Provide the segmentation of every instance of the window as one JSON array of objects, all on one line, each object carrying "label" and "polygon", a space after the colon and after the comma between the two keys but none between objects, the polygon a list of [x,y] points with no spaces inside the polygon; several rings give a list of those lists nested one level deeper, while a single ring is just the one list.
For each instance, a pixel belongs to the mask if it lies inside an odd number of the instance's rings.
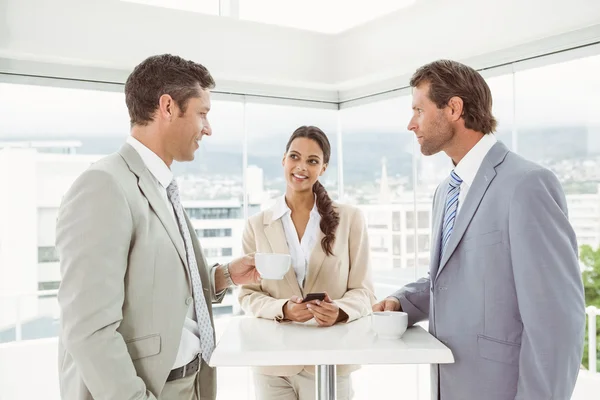
[{"label": "window", "polygon": [[402,231],[401,230],[401,213],[397,211],[394,211],[392,214],[392,230],[396,232]]},{"label": "window", "polygon": [[375,235],[371,236],[370,247],[371,245],[371,251],[376,252],[383,252],[387,253],[389,250],[387,242],[387,237],[388,236],[379,234],[380,235]]},{"label": "window", "polygon": [[414,254],[415,250],[415,242],[414,235],[407,235],[406,240],[406,247],[407,253],[412,254]]},{"label": "window", "polygon": [[[242,102],[234,101],[212,100],[211,110],[207,117],[211,124],[213,135],[203,138],[192,162],[174,163],[172,167],[174,174],[178,179],[178,183],[184,207],[191,201],[201,203],[197,208],[207,209],[194,218],[199,219],[240,219],[244,217],[240,207],[243,203],[243,137],[244,127],[243,123],[244,107]],[[238,202],[240,209],[235,213],[222,203]]]},{"label": "window", "polygon": [[429,221],[430,212],[428,211],[418,211],[417,217],[418,221],[418,228],[421,229],[429,229],[430,227],[430,219]]},{"label": "window", "polygon": [[514,75],[511,73],[488,78],[486,81],[492,93],[493,103],[492,112],[497,121],[496,137],[500,140],[510,149],[514,151],[518,150],[515,146],[515,142],[516,136],[513,134],[516,127],[515,122],[514,108],[515,104],[513,85],[514,85]]},{"label": "window", "polygon": [[221,208],[186,208],[186,212],[191,219],[205,220],[226,219],[242,219],[242,208],[238,207],[232,208],[223,207]]},{"label": "window", "polygon": [[368,228],[376,230],[377,229],[381,230],[382,229],[389,229],[389,213],[385,211],[369,209],[367,216],[367,220]]},{"label": "window", "polygon": [[514,77],[516,86],[515,105],[518,130],[517,151],[524,156],[549,168],[557,175],[567,194],[567,201],[572,196],[598,193],[598,182],[600,167],[598,159],[600,155],[600,78],[596,71],[600,70],[600,56],[594,56],[517,72]]},{"label": "window", "polygon": [[418,252],[425,252],[429,251],[429,247],[430,241],[429,234],[422,234],[418,235]]},{"label": "window", "polygon": [[406,228],[409,229],[414,229],[415,227],[415,215],[413,211],[410,211],[406,212]]},{"label": "window", "polygon": [[401,235],[394,235],[393,238],[393,255],[395,256],[399,256],[402,254],[401,247]]},{"label": "window", "polygon": [[196,229],[197,236],[200,238],[217,237],[231,237],[232,235],[232,231],[229,227],[224,229]]},{"label": "window", "polygon": [[52,290],[56,290],[58,289],[60,285],[60,281],[55,281],[51,282],[39,282],[38,285],[38,290],[43,291]]},{"label": "window", "polygon": [[[403,284],[412,281],[413,271],[403,269],[401,274],[396,270],[393,275],[389,274],[390,270],[403,267],[405,253],[402,242],[408,233],[403,223],[407,210],[414,209],[413,200],[413,141],[414,134],[406,129],[411,116],[411,96],[405,95],[360,105],[343,107],[339,113],[342,133],[344,195],[342,202],[354,204],[364,211],[368,210],[369,220],[368,232],[370,241],[378,235],[384,235],[386,239],[386,246],[378,256],[386,255],[385,261],[373,263],[373,279],[375,287],[380,287],[384,296],[389,294],[390,284],[399,288]],[[377,218],[370,218],[373,213],[377,213]],[[413,254],[412,248],[405,251]]]},{"label": "window", "polygon": [[231,256],[232,254],[232,248],[205,248],[204,251],[205,257],[216,257]]},{"label": "window", "polygon": [[344,187],[345,201],[359,205],[374,204],[386,205],[399,203],[403,198],[403,191],[412,190],[412,133],[407,132],[406,128],[411,115],[411,100],[410,95],[358,106],[343,108],[340,112],[344,155],[343,159]]},{"label": "window", "polygon": [[38,247],[38,261],[39,263],[43,263],[58,262],[59,260],[57,252],[55,247],[53,246],[50,246],[46,247]]},{"label": "window", "polygon": [[216,257],[220,255],[220,249],[212,248],[205,248],[203,249],[205,257]]},{"label": "window", "polygon": [[[518,135],[516,139],[517,151],[525,157],[546,167],[554,172],[565,190],[571,223],[578,237],[578,245],[589,244],[595,249],[600,245],[599,239],[593,232],[600,232],[600,212],[597,207],[600,200],[600,193],[598,185],[600,178],[600,91],[600,55],[579,59],[516,72],[514,76],[516,89],[515,98],[515,110]],[[570,206],[579,202],[577,207]]]}]

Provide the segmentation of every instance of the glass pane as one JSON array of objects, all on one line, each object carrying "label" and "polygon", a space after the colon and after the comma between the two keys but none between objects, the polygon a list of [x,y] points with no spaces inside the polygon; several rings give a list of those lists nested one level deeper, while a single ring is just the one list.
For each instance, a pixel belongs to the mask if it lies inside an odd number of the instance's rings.
[{"label": "glass pane", "polygon": [[[344,202],[359,205],[367,218],[370,238],[383,235],[387,238],[385,248],[378,247],[377,252],[386,254],[385,261],[372,265],[377,298],[382,298],[390,294],[390,285],[399,287],[404,283],[408,283],[414,275],[414,271],[404,270],[400,274],[394,267],[393,254],[398,254],[402,258],[413,256],[396,244],[406,240],[408,219],[413,212],[412,222],[414,226],[412,186],[412,140],[406,129],[411,110],[409,97],[405,96],[340,110],[341,117],[343,148]],[[393,246],[392,232],[400,237]]]},{"label": "glass pane", "polygon": [[[0,190],[0,226],[11,229],[0,229],[0,355],[4,367],[1,372],[2,379],[0,397],[19,399],[40,398],[59,399],[56,357],[60,317],[56,294],[60,281],[60,271],[55,246],[55,224],[57,212],[62,196],[79,174],[103,155],[118,150],[129,130],[129,120],[122,93],[0,83],[0,182],[13,190]],[[40,377],[36,385],[29,384],[32,376]]]},{"label": "glass pane", "polygon": [[525,157],[550,169],[557,175],[566,193],[570,219],[576,232],[579,245],[587,244],[595,248],[600,245],[600,192],[598,183],[600,167],[600,99],[600,56],[593,56],[516,73],[516,115],[518,127],[518,152]]},{"label": "glass pane", "polygon": [[514,150],[513,138],[514,120],[514,105],[513,74],[508,74],[486,79],[492,93],[493,103],[493,114],[498,123],[496,133],[497,139],[502,141],[509,149]]},{"label": "glass pane", "polygon": [[[343,151],[344,202],[355,204],[363,211],[368,221],[368,231],[371,247],[373,274],[376,296],[380,300],[416,278],[414,243],[416,222],[414,201],[413,162],[413,137],[406,129],[412,111],[410,95],[358,106],[341,109]],[[364,366],[352,375],[355,397],[360,399],[387,398],[400,384],[406,398],[417,398],[419,389],[417,382],[417,366]],[[389,376],[401,377],[399,381]]]},{"label": "glass pane", "polygon": [[262,210],[272,206],[278,197],[284,195],[287,185],[283,171],[282,162],[288,140],[294,131],[299,127],[305,125],[311,125],[319,128],[327,135],[331,148],[331,155],[326,171],[319,179],[332,199],[337,199],[338,195],[337,180],[338,171],[337,162],[337,110],[322,109],[276,105],[249,103],[246,105],[248,137],[248,158],[247,187],[250,204],[259,205]]},{"label": "glass pane", "polygon": [[[240,244],[244,226],[243,213],[243,137],[244,133],[243,122],[243,102],[212,100],[212,107],[208,116],[213,132],[210,137],[204,137],[193,162],[173,163],[172,169],[178,180],[183,205],[195,229],[202,235],[201,242],[209,265],[226,262],[241,255]],[[230,307],[237,302],[234,296],[227,296],[225,302]],[[233,249],[230,251],[222,251],[226,248]]]},{"label": "glass pane", "polygon": [[[58,398],[56,341],[39,341],[45,338],[56,338],[59,327],[59,310],[55,295],[61,279],[58,259],[54,246],[57,211],[64,193],[81,173],[98,159],[119,149],[129,133],[129,120],[123,93],[28,85],[0,84],[0,181],[15,190],[0,192],[0,226],[11,226],[10,230],[0,229],[0,341],[7,346],[0,349],[2,361],[9,360],[11,385],[5,386],[7,370],[2,371],[2,398]],[[213,100],[209,118],[213,127],[213,137],[205,137],[193,163],[173,164],[173,170],[180,182],[184,207],[190,211],[189,215],[196,231],[209,232],[201,241],[214,262],[224,262],[239,254],[243,225],[242,145],[243,131],[243,104]],[[213,307],[218,338],[231,315],[238,312],[237,297],[230,291],[221,304]],[[243,394],[251,392],[244,383],[249,371],[239,368],[232,377],[224,370],[220,375],[231,381],[239,382],[238,390]],[[32,375],[42,377],[37,388],[27,385]],[[13,346],[13,341],[28,341]],[[33,366],[28,360],[36,359]]]}]

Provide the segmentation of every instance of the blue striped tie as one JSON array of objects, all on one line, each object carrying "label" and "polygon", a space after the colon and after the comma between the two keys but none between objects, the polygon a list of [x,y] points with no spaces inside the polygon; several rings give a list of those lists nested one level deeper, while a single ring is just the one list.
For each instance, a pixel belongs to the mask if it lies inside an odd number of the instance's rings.
[{"label": "blue striped tie", "polygon": [[453,171],[451,172],[446,199],[446,203],[442,233],[441,250],[440,261],[442,258],[452,232],[457,214],[460,190],[460,186],[463,180]]}]

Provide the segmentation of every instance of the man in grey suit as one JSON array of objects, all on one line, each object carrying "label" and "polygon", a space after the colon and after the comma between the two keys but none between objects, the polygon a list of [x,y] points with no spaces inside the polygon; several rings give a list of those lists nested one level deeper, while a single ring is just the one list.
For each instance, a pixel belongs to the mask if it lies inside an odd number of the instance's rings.
[{"label": "man in grey suit", "polygon": [[431,266],[428,276],[405,286],[374,307],[375,311],[390,310],[407,312],[410,325],[429,318],[429,331],[450,348],[455,356],[455,364],[432,365],[432,398],[444,400],[515,400],[570,399],[581,362],[585,325],[584,299],[575,234],[568,220],[565,196],[555,174],[513,153],[493,136],[496,122],[492,114],[492,99],[490,90],[483,78],[473,69],[454,61],[440,60],[419,68],[410,80],[413,91],[413,116],[408,126],[417,136],[423,155],[431,155],[443,151],[451,158],[455,167],[448,178],[439,185],[433,198]]},{"label": "man in grey suit", "polygon": [[63,198],[57,222],[57,241],[62,277],[58,298],[62,314],[59,343],[59,368],[61,396],[63,400],[216,399],[216,373],[208,364],[215,342],[211,303],[221,301],[227,288],[233,284],[255,283],[259,280],[252,255],[247,255],[228,264],[208,266],[191,224],[181,204],[179,190],[170,168],[173,161],[191,161],[202,137],[212,133],[207,118],[210,107],[210,89],[214,87],[213,78],[204,66],[172,55],[149,57],[134,69],[125,84],[125,95],[131,121],[131,136],[119,151],[95,163],[78,178]]}]

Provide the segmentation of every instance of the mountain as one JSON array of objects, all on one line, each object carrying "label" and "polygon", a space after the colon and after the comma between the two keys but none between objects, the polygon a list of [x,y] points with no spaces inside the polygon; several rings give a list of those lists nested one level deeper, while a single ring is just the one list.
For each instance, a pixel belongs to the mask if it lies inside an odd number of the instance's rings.
[{"label": "mountain", "polygon": [[[388,177],[403,176],[412,177],[412,135],[405,133],[362,132],[344,135],[343,156],[344,180],[346,184],[353,184],[371,182],[379,178],[381,173],[382,159],[386,158]],[[538,129],[522,129],[518,131],[518,152],[531,160],[555,160],[580,158],[599,153],[600,145],[592,136],[600,132],[599,128],[590,128],[582,126]],[[175,163],[172,168],[176,174],[214,175],[229,176],[242,174],[242,146],[239,142],[228,145],[211,143],[210,138],[206,138],[196,155],[196,159],[189,163]],[[265,181],[276,179],[281,176],[281,162],[284,150],[283,145],[271,139],[252,142],[251,148],[256,150],[248,153],[248,165],[255,165],[263,169]],[[74,137],[59,138],[62,140],[77,140],[83,144],[77,151],[81,154],[109,154],[118,150],[124,141],[122,136],[90,137]],[[337,179],[337,150],[334,146],[329,168],[326,173],[329,179]],[[499,132],[498,137],[511,147],[512,139],[512,132]],[[28,140],[48,140],[48,137],[39,137],[19,138],[19,141]]]}]

